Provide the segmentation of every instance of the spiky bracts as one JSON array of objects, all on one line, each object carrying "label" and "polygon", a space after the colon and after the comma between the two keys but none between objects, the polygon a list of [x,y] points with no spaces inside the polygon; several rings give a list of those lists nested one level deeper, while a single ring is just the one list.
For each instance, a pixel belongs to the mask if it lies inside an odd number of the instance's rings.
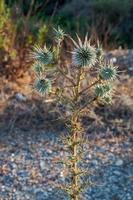
[{"label": "spiky bracts", "polygon": [[75,46],[74,50],[72,52],[72,64],[76,66],[81,68],[82,67],[91,67],[95,65],[96,61],[96,52],[94,47],[90,45],[90,41],[89,43],[88,39],[86,35],[85,39],[83,43],[80,38],[77,35],[78,41],[78,43],[76,43],[73,39],[73,42]]},{"label": "spiky bracts", "polygon": [[53,55],[51,51],[46,47],[46,44],[42,49],[40,46],[36,46],[35,45],[34,50],[31,54],[32,58],[41,63],[45,65],[51,64],[51,63],[53,59]]},{"label": "spiky bracts", "polygon": [[64,38],[66,34],[65,33],[58,25],[58,28],[56,30],[54,27],[54,33],[56,42],[60,42],[63,41]]},{"label": "spiky bracts", "polygon": [[113,90],[114,92],[112,85],[113,87],[113,81],[116,79],[117,75],[117,67],[115,67],[114,68],[113,63],[108,62],[108,64],[106,61],[105,63],[101,63],[99,67],[100,67],[98,74],[99,78],[99,82],[101,82],[95,86],[95,95],[99,97],[99,98],[102,102],[103,103],[109,104],[112,103],[112,98]]},{"label": "spiky bracts", "polygon": [[104,55],[103,49],[99,42],[99,40],[97,41],[97,45],[96,52],[97,60],[100,61],[103,59],[103,55]]},{"label": "spiky bracts", "polygon": [[112,103],[112,97],[113,89],[112,84],[108,83],[102,83],[95,86],[95,94],[98,98],[99,96],[99,98],[102,102],[103,103],[109,104]]},{"label": "spiky bracts", "polygon": [[38,46],[36,46],[35,45],[34,50],[31,54],[31,56],[35,61],[32,67],[35,73],[36,73],[36,77],[37,77],[34,83],[34,89],[39,93],[41,94],[39,95],[44,95],[50,91],[51,87],[51,81],[45,77],[43,77],[43,74],[46,70],[48,66],[52,63],[53,59],[53,54],[50,50],[50,49],[47,48],[46,45],[42,48]]},{"label": "spiky bracts", "polygon": [[112,96],[110,95],[105,95],[102,99],[102,103],[105,104],[103,103],[108,104],[112,104]]},{"label": "spiky bracts", "polygon": [[98,60],[102,58],[104,54],[103,49],[101,47],[97,47],[99,48],[96,48],[96,55]]},{"label": "spiky bracts", "polygon": [[97,86],[96,84],[95,91],[96,96],[100,96],[101,97],[105,96],[105,95],[110,93],[112,90],[112,86],[109,84],[98,84]]},{"label": "spiky bracts", "polygon": [[103,64],[105,65],[101,67],[99,71],[99,76],[102,80],[109,81],[116,79],[117,73],[117,67],[114,67],[113,64],[109,63],[110,64]]},{"label": "spiky bracts", "polygon": [[38,74],[39,72],[39,74],[43,72],[44,70],[44,65],[38,61],[37,61],[32,65],[32,70],[33,68],[34,72]]},{"label": "spiky bracts", "polygon": [[40,77],[36,79],[34,85],[35,90],[41,94],[42,95],[43,95],[49,92],[51,88],[51,81],[45,78],[41,77]]}]

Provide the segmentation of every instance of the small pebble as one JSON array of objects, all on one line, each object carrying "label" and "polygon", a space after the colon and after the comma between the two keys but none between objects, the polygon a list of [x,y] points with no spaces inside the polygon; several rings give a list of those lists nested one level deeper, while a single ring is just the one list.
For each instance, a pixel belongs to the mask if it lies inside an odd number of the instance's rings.
[{"label": "small pebble", "polygon": [[43,160],[40,161],[40,166],[41,170],[44,170],[46,167],[46,162]]},{"label": "small pebble", "polygon": [[116,167],[117,166],[122,166],[123,164],[123,160],[119,159],[115,162]]}]

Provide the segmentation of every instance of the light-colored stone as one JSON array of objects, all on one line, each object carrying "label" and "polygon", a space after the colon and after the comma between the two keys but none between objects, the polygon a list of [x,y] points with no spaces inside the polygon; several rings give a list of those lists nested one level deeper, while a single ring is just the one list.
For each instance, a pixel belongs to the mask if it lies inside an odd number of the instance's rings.
[{"label": "light-colored stone", "polygon": [[46,164],[44,160],[41,160],[40,162],[40,166],[41,170],[44,170],[46,168]]},{"label": "light-colored stone", "polygon": [[115,164],[116,166],[120,166],[123,165],[123,160],[122,159],[118,159]]}]

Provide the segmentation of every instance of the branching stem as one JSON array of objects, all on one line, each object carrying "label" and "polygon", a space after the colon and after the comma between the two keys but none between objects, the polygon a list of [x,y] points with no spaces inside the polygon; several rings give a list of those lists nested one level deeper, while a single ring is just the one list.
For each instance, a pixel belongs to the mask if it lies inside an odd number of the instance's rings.
[{"label": "branching stem", "polygon": [[60,54],[61,46],[61,42],[59,41],[57,45],[57,56],[58,64],[57,69],[60,74],[64,76],[63,77],[69,81],[72,85],[74,87],[75,86],[75,82],[67,75],[66,74],[61,68],[60,65],[61,65],[60,60]]},{"label": "branching stem", "polygon": [[99,98],[97,97],[92,98],[89,102],[88,100],[82,107],[78,109],[77,113],[79,113],[83,112],[86,107],[94,102]]},{"label": "branching stem", "polygon": [[87,87],[80,92],[80,96],[81,95],[89,89],[94,86],[100,82],[100,79],[97,80]]},{"label": "branching stem", "polygon": [[65,78],[73,85],[74,88],[75,84],[74,81],[68,76],[66,74],[60,67],[57,67],[57,69],[64,77]]}]

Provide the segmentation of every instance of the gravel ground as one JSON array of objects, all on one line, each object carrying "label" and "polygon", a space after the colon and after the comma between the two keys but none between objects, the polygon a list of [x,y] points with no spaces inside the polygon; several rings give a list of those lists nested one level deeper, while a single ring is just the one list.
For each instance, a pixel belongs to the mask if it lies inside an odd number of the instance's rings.
[{"label": "gravel ground", "polygon": [[[0,200],[26,200],[30,199],[35,200],[68,200],[67,194],[62,191],[57,189],[56,186],[58,183],[63,184],[64,180],[62,166],[56,163],[61,159],[65,158],[66,154],[61,143],[59,141],[59,135],[53,133],[57,131],[48,132],[39,130],[51,127],[51,123],[47,123],[47,121],[51,120],[51,116],[44,112],[46,108],[41,101],[29,102],[25,101],[27,94],[31,93],[31,89],[29,85],[31,78],[24,75],[23,79],[17,80],[18,85],[14,82],[1,81],[1,89],[4,86],[0,95]],[[117,97],[117,101],[111,109],[105,108],[105,110],[102,108],[96,110],[96,116],[93,112],[91,118],[84,120],[88,123],[91,120],[88,131],[86,131],[88,134],[92,133],[90,144],[86,145],[85,150],[86,154],[84,163],[82,164],[84,168],[92,172],[92,175],[84,177],[86,181],[91,181],[92,185],[87,188],[82,195],[81,200],[133,200],[133,136],[129,133],[132,128],[132,112],[133,104],[131,91],[132,91],[133,82],[131,78],[132,72],[131,62],[132,52],[120,52],[115,51],[108,54],[108,58],[114,58],[123,71],[124,69],[124,76],[119,77],[120,81],[118,84],[119,91]],[[116,137],[109,137],[112,135],[105,134],[111,130]],[[97,136],[97,139],[93,138],[95,134],[99,134],[99,132],[103,132],[104,134]],[[104,122],[100,129],[99,127],[99,123]],[[59,131],[61,128],[59,123],[59,125]],[[52,121],[52,127],[54,124]],[[129,134],[129,136],[123,136]]]},{"label": "gravel ground", "polygon": [[[35,200],[63,200],[68,199],[67,195],[62,191],[56,188],[56,184],[64,182],[64,178],[62,175],[62,169],[60,165],[56,163],[62,158],[65,157],[66,153],[58,139],[58,135],[48,132],[40,131],[40,133],[36,133],[27,131],[14,130],[12,134],[1,132],[0,143],[0,200],[26,200],[30,199]],[[84,177],[94,183],[85,190],[81,198],[83,200],[133,200],[133,137],[131,134],[129,137],[119,138],[99,138],[91,141],[90,144],[86,144],[86,151],[85,160],[82,166],[92,171],[92,175]]]}]

